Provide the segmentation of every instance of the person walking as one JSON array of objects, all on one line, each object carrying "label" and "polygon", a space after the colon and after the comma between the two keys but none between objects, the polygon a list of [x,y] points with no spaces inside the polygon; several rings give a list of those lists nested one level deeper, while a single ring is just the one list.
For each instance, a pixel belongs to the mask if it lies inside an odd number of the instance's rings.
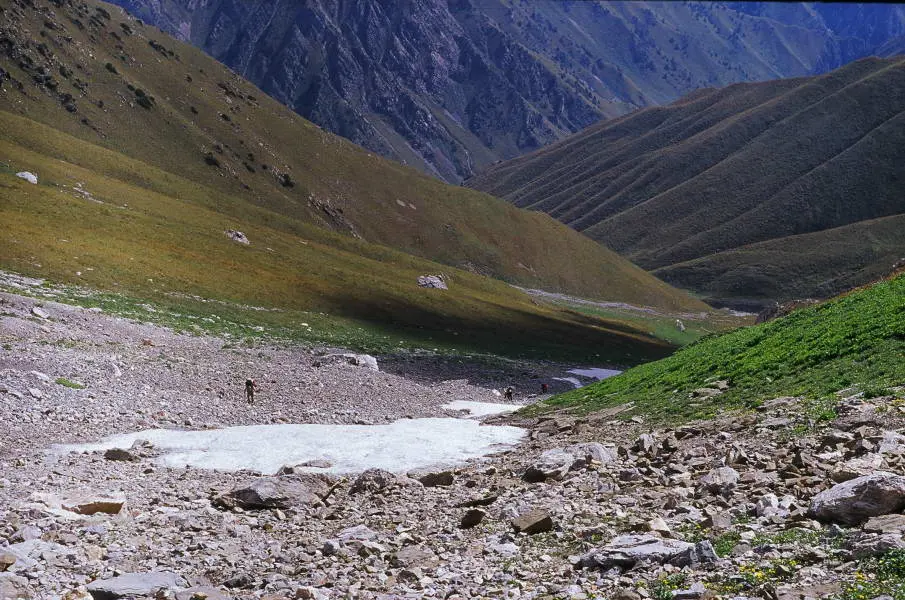
[{"label": "person walking", "polygon": [[255,381],[251,379],[247,379],[245,383],[245,391],[246,399],[249,404],[254,404],[254,395],[257,388]]},{"label": "person walking", "polygon": [[513,397],[513,390],[511,386],[510,386],[505,389],[504,394],[505,399],[509,401],[512,401]]}]

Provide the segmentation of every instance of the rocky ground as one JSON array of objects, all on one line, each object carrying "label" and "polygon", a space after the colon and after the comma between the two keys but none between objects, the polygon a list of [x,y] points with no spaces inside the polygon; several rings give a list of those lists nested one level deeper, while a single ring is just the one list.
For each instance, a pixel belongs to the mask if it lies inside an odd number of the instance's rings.
[{"label": "rocky ground", "polygon": [[[288,470],[272,477],[159,467],[155,448],[143,444],[126,451],[48,456],[50,444],[94,440],[104,435],[158,427],[205,428],[254,423],[382,423],[400,418],[444,415],[440,405],[452,400],[500,401],[491,390],[517,379],[541,382],[552,366],[528,365],[509,372],[499,366],[466,378],[444,379],[466,367],[425,357],[387,360],[393,374],[356,365],[326,349],[233,346],[217,338],[182,335],[79,308],[2,293],[0,307],[0,598],[383,598],[698,598],[711,597],[816,598],[850,592],[848,582],[874,577],[859,560],[903,546],[905,496],[903,406],[895,396],[866,397],[842,393],[832,405],[780,397],[753,411],[670,428],[619,418],[618,409],[589,416],[558,414],[534,420],[508,419],[530,431],[520,447],[455,469],[396,474],[374,471],[340,478]],[[243,381],[252,375],[261,387],[255,406],[243,402]]]}]

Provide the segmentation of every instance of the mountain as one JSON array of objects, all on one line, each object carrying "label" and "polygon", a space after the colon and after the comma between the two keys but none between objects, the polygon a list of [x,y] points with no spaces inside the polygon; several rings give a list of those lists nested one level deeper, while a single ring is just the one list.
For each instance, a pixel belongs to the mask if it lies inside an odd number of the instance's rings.
[{"label": "mountain", "polygon": [[905,54],[905,36],[899,36],[888,41],[878,48],[875,55],[882,57],[892,57]]},{"label": "mountain", "polygon": [[470,182],[471,186],[507,199],[521,207],[544,211],[617,251],[675,285],[695,291],[716,302],[753,306],[805,296],[825,297],[888,272],[894,262],[905,255],[905,238],[900,227],[905,213],[905,181],[900,167],[905,159],[905,58],[863,59],[828,74],[698,91],[668,106],[647,109],[601,123],[536,153],[496,166]]},{"label": "mountain", "polygon": [[128,11],[201,48],[304,117],[367,148],[455,183],[490,165],[539,148],[604,118],[619,116],[637,108],[666,103],[698,88],[824,72],[869,54],[891,38],[905,34],[905,8],[901,5],[842,5],[827,3],[588,2],[584,1],[534,2],[527,0],[261,0],[117,0]]},{"label": "mountain", "polygon": [[[545,215],[522,210],[484,194],[449,185],[379,157],[309,123],[199,51],[133,19],[110,5],[94,2],[3,0],[0,6],[0,212],[5,225],[0,236],[0,266],[26,274],[160,299],[201,297],[282,310],[322,312],[421,337],[540,351],[548,335],[565,349],[576,342],[597,352],[662,353],[667,347],[638,329],[539,305],[507,283],[670,310],[705,312],[707,307]],[[418,275],[445,273],[450,289],[443,293],[417,287]],[[223,234],[230,229],[244,232],[252,244],[237,244]],[[38,186],[15,177],[21,170],[38,174]]]}]

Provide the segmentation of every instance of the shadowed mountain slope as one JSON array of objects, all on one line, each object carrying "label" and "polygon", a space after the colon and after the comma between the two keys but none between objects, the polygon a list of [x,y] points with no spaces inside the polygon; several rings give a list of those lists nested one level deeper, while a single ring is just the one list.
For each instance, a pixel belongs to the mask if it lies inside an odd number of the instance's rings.
[{"label": "shadowed mountain slope", "polygon": [[603,118],[614,117],[637,108],[669,102],[697,88],[825,72],[867,54],[892,37],[905,34],[905,12],[902,5],[842,5],[823,3],[626,2],[495,0],[260,0],[119,0],[115,3],[212,55],[303,116],[374,151],[450,181],[458,181],[499,160],[512,158],[557,140]]},{"label": "shadowed mountain slope", "polygon": [[[861,60],[823,76],[733,86],[696,92],[666,107],[651,108],[599,124],[548,148],[497,166],[468,183],[473,187],[508,199],[518,206],[546,212],[680,286],[693,289],[714,301],[757,304],[804,295],[826,296],[853,282],[858,284],[891,267],[890,257],[905,254],[905,234],[896,235],[888,221],[870,221],[905,213],[905,181],[901,167],[905,158],[905,59],[871,59]],[[799,243],[810,249],[833,242],[843,246],[824,250],[834,261],[820,259],[819,252],[798,250]],[[882,231],[880,244],[870,234],[875,226]]]}]

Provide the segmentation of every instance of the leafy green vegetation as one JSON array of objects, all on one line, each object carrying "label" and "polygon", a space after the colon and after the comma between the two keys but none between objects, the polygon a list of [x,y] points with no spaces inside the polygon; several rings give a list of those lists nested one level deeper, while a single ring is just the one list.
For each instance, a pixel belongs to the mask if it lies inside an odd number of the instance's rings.
[{"label": "leafy green vegetation", "polygon": [[878,557],[866,559],[860,563],[852,581],[847,582],[842,593],[835,600],[867,600],[883,596],[890,596],[895,600],[905,600],[905,550],[896,549]]},{"label": "leafy green vegetation", "polygon": [[72,389],[85,389],[85,385],[68,379],[63,377],[59,377],[54,382],[58,384]]},{"label": "leafy green vegetation", "polygon": [[[629,402],[635,405],[627,414],[643,414],[653,419],[679,419],[711,416],[718,411],[756,405],[760,401],[783,395],[806,397],[815,423],[833,417],[833,393],[855,385],[887,387],[905,383],[905,274],[822,304],[800,310],[780,319],[716,336],[705,337],[664,359],[631,369],[620,375],[552,398],[535,411],[569,406],[581,411],[592,411]],[[721,395],[692,397],[692,392],[716,380],[727,380],[730,387]]]},{"label": "leafy green vegetation", "polygon": [[688,582],[688,576],[684,573],[674,573],[656,580],[649,585],[651,597],[657,600],[672,600],[674,591],[681,589]]}]

